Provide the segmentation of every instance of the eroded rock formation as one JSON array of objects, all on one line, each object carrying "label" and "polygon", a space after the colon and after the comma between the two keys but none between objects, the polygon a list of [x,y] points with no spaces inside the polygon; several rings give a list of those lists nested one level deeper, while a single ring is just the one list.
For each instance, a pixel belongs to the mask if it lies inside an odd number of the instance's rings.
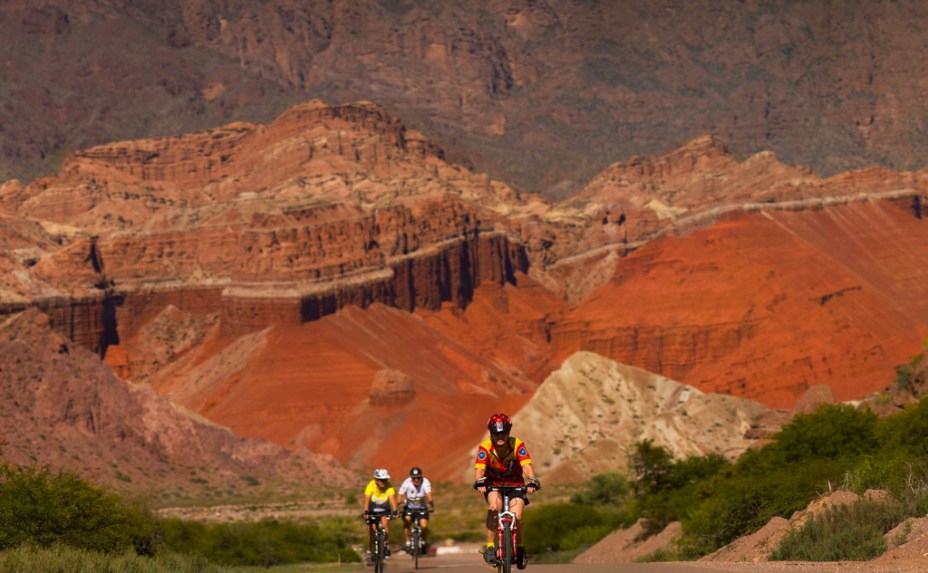
[{"label": "eroded rock formation", "polygon": [[35,308],[0,319],[0,384],[4,397],[0,404],[0,451],[4,461],[68,469],[125,491],[155,490],[169,497],[205,494],[205,488],[221,487],[244,492],[250,484],[271,484],[289,492],[307,482],[348,485],[353,477],[330,458],[306,452],[292,452],[268,441],[242,438],[183,409],[148,388],[131,385],[119,379],[89,351],[51,330],[48,318]]},{"label": "eroded rock formation", "polygon": [[[826,385],[840,401],[884,387],[895,365],[906,362],[927,335],[924,283],[926,174],[871,169],[823,179],[763,153],[739,162],[710,136],[668,154],[616,163],[579,195],[555,205],[445,161],[442,151],[375,104],[298,105],[266,125],[240,123],[184,136],[108,144],[70,155],[61,174],[25,185],[13,181],[0,186],[0,315],[36,306],[62,335],[101,354],[120,377],[151,386],[177,403],[244,436],[265,438],[290,449],[320,451],[354,468],[389,464],[418,465],[427,448],[432,476],[443,479],[466,479],[466,459],[491,411],[514,412],[533,397],[537,387],[575,351],[590,351],[706,392],[732,394],[784,409],[817,385]],[[731,441],[766,438],[775,422],[739,419]],[[443,427],[441,437],[419,438],[423,427]]]}]

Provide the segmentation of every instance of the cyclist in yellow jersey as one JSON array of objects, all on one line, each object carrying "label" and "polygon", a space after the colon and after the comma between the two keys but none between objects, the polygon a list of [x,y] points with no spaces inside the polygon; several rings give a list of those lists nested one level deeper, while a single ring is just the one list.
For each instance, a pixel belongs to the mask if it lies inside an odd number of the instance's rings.
[{"label": "cyclist in yellow jersey", "polygon": [[[475,464],[475,479],[474,488],[484,494],[488,504],[487,522],[487,546],[484,553],[485,560],[492,565],[496,565],[496,553],[495,542],[497,526],[497,512],[502,509],[502,499],[498,492],[488,491],[487,487],[494,485],[524,486],[530,491],[539,490],[541,486],[535,474],[531,458],[525,445],[519,438],[510,437],[511,421],[505,414],[499,413],[490,417],[486,425],[490,433],[490,438],[485,440],[478,446]],[[517,530],[516,564],[519,569],[525,569],[524,534],[522,524],[523,509],[528,502],[524,494],[514,493],[510,500],[510,509],[515,515]]]},{"label": "cyclist in yellow jersey", "polygon": [[[389,540],[389,526],[388,515],[395,515],[397,511],[396,491],[390,481],[390,475],[386,469],[379,468],[374,470],[371,480],[365,488],[362,500],[365,515],[380,515],[382,524]],[[368,548],[366,554],[366,563],[371,566],[373,542],[375,533],[375,524],[370,524],[368,528]],[[385,549],[385,555],[389,558],[390,550],[388,545]]]}]

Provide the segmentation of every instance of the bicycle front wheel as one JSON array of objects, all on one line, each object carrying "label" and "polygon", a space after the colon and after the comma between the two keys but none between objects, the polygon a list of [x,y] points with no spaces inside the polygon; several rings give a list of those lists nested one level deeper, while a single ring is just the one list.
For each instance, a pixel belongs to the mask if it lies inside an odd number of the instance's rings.
[{"label": "bicycle front wheel", "polygon": [[502,543],[502,554],[501,569],[502,573],[511,573],[511,567],[513,560],[514,548],[512,544],[512,525],[509,521],[503,524]]},{"label": "bicycle front wheel", "polygon": [[414,564],[415,569],[419,569],[419,558],[421,550],[421,534],[417,527],[412,533],[412,548]]},{"label": "bicycle front wheel", "polygon": [[376,552],[374,560],[374,573],[383,573],[385,567],[386,545],[386,537],[385,533],[382,529],[378,529],[376,537]]}]

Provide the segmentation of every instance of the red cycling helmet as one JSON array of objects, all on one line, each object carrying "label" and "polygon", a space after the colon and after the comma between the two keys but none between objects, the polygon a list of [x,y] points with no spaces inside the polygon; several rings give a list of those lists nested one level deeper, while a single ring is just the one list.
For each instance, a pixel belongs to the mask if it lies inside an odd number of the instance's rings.
[{"label": "red cycling helmet", "polygon": [[490,417],[487,423],[488,430],[492,433],[498,433],[509,432],[512,427],[512,423],[509,417],[502,413],[497,413]]}]

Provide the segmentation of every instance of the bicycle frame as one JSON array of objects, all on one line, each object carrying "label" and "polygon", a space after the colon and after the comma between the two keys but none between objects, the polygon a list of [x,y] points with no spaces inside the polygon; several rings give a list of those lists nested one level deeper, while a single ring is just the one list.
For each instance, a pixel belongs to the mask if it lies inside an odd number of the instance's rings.
[{"label": "bicycle frame", "polygon": [[375,525],[375,532],[373,542],[373,546],[371,551],[374,570],[375,573],[381,573],[384,571],[386,554],[385,553],[388,541],[386,531],[383,526],[382,518],[392,519],[392,512],[376,511],[366,513],[365,520],[368,525]]},{"label": "bicycle frame", "polygon": [[418,569],[419,562],[419,558],[422,553],[422,528],[421,530],[420,520],[424,513],[418,510],[411,509],[407,511],[410,518],[411,552],[414,562],[415,569]]},{"label": "bicycle frame", "polygon": [[523,486],[496,486],[487,486],[487,491],[496,491],[502,499],[501,509],[497,510],[497,541],[496,545],[497,555],[497,572],[502,573],[510,573],[512,565],[516,560],[517,523],[515,514],[510,510],[511,494],[518,492],[526,492],[527,488]]}]

